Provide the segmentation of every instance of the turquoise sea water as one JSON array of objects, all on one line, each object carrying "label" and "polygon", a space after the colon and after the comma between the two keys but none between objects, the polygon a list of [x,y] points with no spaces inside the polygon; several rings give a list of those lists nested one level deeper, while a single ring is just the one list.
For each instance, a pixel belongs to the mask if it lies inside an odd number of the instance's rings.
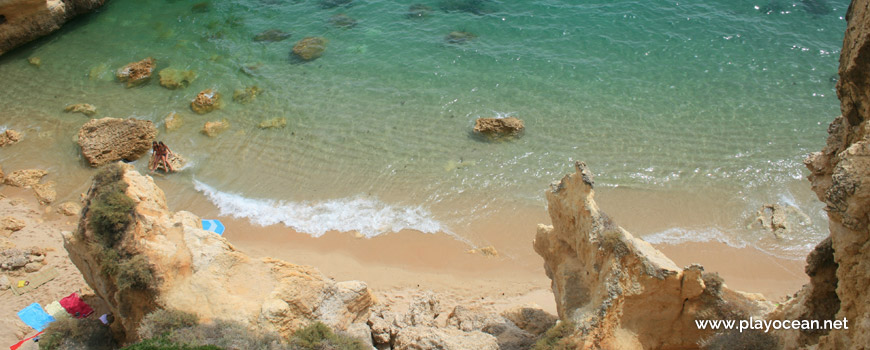
[{"label": "turquoise sea water", "polygon": [[[182,205],[203,194],[229,214],[241,215],[261,224],[282,223],[315,236],[329,230],[356,231],[372,236],[409,228],[429,232],[447,232],[476,243],[468,224],[506,211],[543,208],[545,185],[572,170],[572,160],[585,160],[596,173],[599,187],[626,188],[646,194],[673,193],[737,204],[728,223],[645,233],[652,241],[719,240],[734,245],[754,245],[778,255],[801,256],[827,232],[822,207],[808,189],[802,158],[823,146],[826,126],[840,111],[834,88],[847,0],[766,1],[419,1],[433,9],[425,18],[407,17],[412,1],[358,0],[331,9],[314,0],[194,1],[112,0],[99,12],[73,22],[56,34],[0,58],[0,126],[26,131],[32,153],[0,152],[3,168],[48,163],[67,192],[81,191],[81,180],[93,172],[83,164],[73,139],[85,116],[62,113],[71,102],[96,104],[100,116],[145,118],[161,125],[166,114],[177,111],[186,124],[178,131],[160,133],[159,138],[193,162],[181,173],[164,179],[189,190],[168,193],[169,202]],[[187,89],[167,90],[154,81],[130,90],[113,80],[112,70],[149,56],[156,58],[159,68],[194,69],[199,77]],[[745,226],[762,203],[794,205],[811,218],[786,239],[776,239]],[[469,133],[476,118],[509,115],[525,120],[526,133],[510,142],[486,142]],[[289,55],[293,43],[310,35],[329,39],[324,56],[304,64]],[[213,88],[224,94],[225,108],[203,116],[190,112],[189,102],[201,89]],[[232,102],[232,91],[255,84],[265,92],[249,105]],[[204,121],[228,119],[232,128],[214,139],[198,133]],[[291,33],[286,41],[266,43],[251,40],[268,28]],[[460,45],[445,42],[445,35],[458,30],[474,33],[477,37]],[[284,116],[289,124],[282,130],[260,130],[258,122]],[[339,13],[358,20],[353,28],[335,27],[329,19]],[[29,66],[26,57],[40,56],[42,67]],[[469,10],[444,11],[459,3]]]}]

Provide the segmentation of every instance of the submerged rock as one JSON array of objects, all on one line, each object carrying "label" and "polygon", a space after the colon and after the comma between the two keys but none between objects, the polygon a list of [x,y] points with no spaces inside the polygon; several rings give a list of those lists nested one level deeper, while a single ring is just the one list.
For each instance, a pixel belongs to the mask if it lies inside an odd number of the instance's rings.
[{"label": "submerged rock", "polygon": [[41,181],[42,178],[48,174],[47,170],[37,169],[26,169],[24,170],[18,170],[5,175],[4,179],[4,183],[10,186],[27,188],[37,184]]},{"label": "submerged rock", "polygon": [[188,86],[195,80],[197,76],[195,72],[191,70],[181,70],[170,68],[166,68],[159,71],[160,85],[169,89],[184,88]]},{"label": "submerged rock", "polygon": [[36,67],[40,67],[42,63],[41,58],[39,57],[31,57],[27,59],[27,60],[29,64]]},{"label": "submerged rock", "polygon": [[791,205],[783,206],[779,204],[764,204],[756,213],[756,217],[748,227],[758,226],[771,232],[778,238],[792,232],[792,227],[794,223],[801,223],[808,224],[812,222],[809,217],[799,209]]},{"label": "submerged rock", "polygon": [[94,116],[97,112],[96,107],[90,104],[72,104],[65,107],[64,111],[68,113],[79,113],[83,114],[87,116]]},{"label": "submerged rock", "polygon": [[428,17],[432,11],[431,7],[424,4],[414,4],[409,7],[407,14],[407,17],[412,18],[421,18]]},{"label": "submerged rock", "polygon": [[93,119],[84,124],[78,132],[78,143],[81,148],[83,157],[92,167],[96,167],[119,160],[134,161],[151,149],[151,143],[157,135],[157,129],[151,121],[131,118],[127,119],[104,118],[100,119]]},{"label": "submerged rock", "polygon": [[277,117],[271,119],[260,122],[257,126],[261,129],[271,129],[284,128],[287,124],[286,118],[282,117]]},{"label": "submerged rock", "polygon": [[96,80],[111,80],[110,71],[108,65],[104,63],[100,63],[89,70],[88,75],[89,80],[93,81]]},{"label": "submerged rock", "polygon": [[268,29],[256,35],[253,40],[256,42],[277,42],[282,41],[290,37],[292,34],[276,29]]},{"label": "submerged rock", "polygon": [[336,14],[329,19],[329,22],[336,27],[351,28],[357,25],[357,20],[345,14]]},{"label": "submerged rock", "polygon": [[8,129],[0,133],[0,147],[8,146],[16,143],[20,141],[22,137],[20,133],[12,129]]},{"label": "submerged rock", "polygon": [[321,37],[306,37],[295,44],[292,51],[297,57],[305,61],[310,61],[315,59],[321,57],[325,50],[328,40]]},{"label": "submerged rock", "polygon": [[182,117],[173,111],[168,114],[164,119],[164,126],[167,132],[169,131],[173,131],[177,130],[183,125],[183,121]]},{"label": "submerged rock", "polygon": [[454,31],[450,33],[445,37],[446,42],[453,44],[462,44],[475,38],[477,38],[475,34],[469,32],[459,31]]},{"label": "submerged rock", "polygon": [[153,58],[149,57],[140,61],[127,64],[116,72],[116,76],[120,82],[124,82],[128,88],[131,87],[143,84],[149,80],[156,66],[156,62]]},{"label": "submerged rock", "polygon": [[205,123],[201,132],[206,135],[210,137],[214,137],[227,130],[230,126],[229,121],[225,119],[219,121],[210,121]]},{"label": "submerged rock", "polygon": [[251,86],[244,89],[238,89],[234,91],[233,96],[233,101],[239,103],[246,104],[251,102],[263,91],[257,86]]},{"label": "submerged rock", "polygon": [[495,137],[514,136],[518,135],[524,131],[524,123],[519,119],[515,117],[510,117],[506,118],[481,118],[477,119],[473,130],[475,133],[485,135],[491,137]]},{"label": "submerged rock", "polygon": [[336,7],[350,4],[353,0],[320,0],[320,6],[325,9],[333,8]]},{"label": "submerged rock", "polygon": [[204,1],[194,4],[191,8],[191,12],[194,13],[205,13],[210,11],[211,9],[211,3],[208,1]]},{"label": "submerged rock", "polygon": [[204,114],[212,111],[221,107],[221,95],[217,92],[212,89],[208,89],[201,91],[191,103],[191,107],[193,111],[199,114]]}]

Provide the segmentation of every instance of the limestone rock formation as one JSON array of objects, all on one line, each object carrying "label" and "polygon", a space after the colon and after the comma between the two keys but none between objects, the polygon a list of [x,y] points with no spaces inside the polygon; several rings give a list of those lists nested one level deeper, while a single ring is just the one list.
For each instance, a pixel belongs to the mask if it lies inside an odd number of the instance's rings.
[{"label": "limestone rock formation", "polygon": [[12,129],[8,129],[0,133],[0,147],[3,147],[14,144],[20,141],[21,137],[20,133]]},{"label": "limestone rock formation", "polygon": [[156,62],[153,58],[149,57],[139,61],[130,63],[121,68],[116,72],[116,76],[120,82],[124,82],[128,88],[131,87],[140,85],[150,80],[154,69],[156,68]]},{"label": "limestone rock formation", "polygon": [[55,201],[57,197],[57,194],[55,189],[56,183],[53,181],[49,181],[42,184],[35,184],[31,186],[34,192],[39,203],[45,205],[49,204]]},{"label": "limestone rock formation", "polygon": [[[809,179],[818,198],[825,203],[829,219],[830,247],[823,241],[808,258],[807,272],[811,277],[810,283],[791,301],[782,307],[773,318],[780,316],[808,315],[848,321],[849,328],[816,334],[804,332],[797,337],[787,332],[780,339],[787,344],[786,348],[804,348],[816,345],[818,349],[870,349],[870,294],[866,291],[870,282],[870,248],[870,154],[870,66],[870,0],[853,0],[846,13],[847,27],[841,53],[837,89],[842,115],[834,119],[828,128],[828,140],[823,150],[810,155],[804,162],[811,172]],[[833,286],[835,294],[830,293]]]},{"label": "limestone rock formation", "polygon": [[219,121],[210,121],[205,123],[201,132],[207,136],[212,137],[218,136],[221,133],[225,131],[230,127],[230,123],[226,119]]},{"label": "limestone rock formation", "polygon": [[212,111],[221,107],[221,95],[217,92],[212,89],[208,89],[201,91],[191,103],[191,109],[195,112],[199,114],[204,114]]},{"label": "limestone rock formation", "polygon": [[38,184],[42,178],[48,174],[47,171],[40,169],[27,169],[23,170],[18,170],[5,175],[4,183],[11,186],[27,188]]},{"label": "limestone rock formation", "polygon": [[128,339],[133,340],[137,335],[136,330],[144,315],[157,308],[175,309],[197,314],[201,320],[224,319],[261,327],[288,337],[296,329],[313,321],[321,321],[338,330],[347,329],[351,324],[363,322],[368,319],[370,307],[375,301],[366,284],[358,281],[336,282],[324,276],[314,268],[272,259],[254,259],[240,252],[223,237],[201,229],[200,218],[189,212],[172,212],[168,209],[164,195],[151,178],[140,174],[127,164],[119,164],[123,169],[122,181],[128,185],[125,194],[134,201],[133,220],[114,246],[146,260],[155,281],[145,290],[119,288],[119,281],[102,273],[100,267],[102,257],[91,246],[96,238],[88,223],[93,219],[89,211],[98,188],[92,188],[86,201],[84,213],[76,233],[64,233],[64,244],[71,259],[81,272],[85,280],[98,296],[105,300]]},{"label": "limestone rock formation", "polygon": [[635,237],[614,223],[598,207],[593,198],[593,175],[583,162],[575,163],[576,172],[553,184],[547,193],[548,209],[553,226],[539,225],[534,244],[535,251],[544,258],[545,271],[551,279],[559,316],[563,320],[572,321],[577,327],[573,336],[579,344],[594,348],[642,349],[698,347],[699,341],[714,334],[709,330],[699,330],[695,324],[695,319],[733,319],[764,315],[769,309],[771,304],[757,301],[752,297],[727,289],[718,276],[704,272],[702,267],[695,265],[682,269],[648,243]]},{"label": "limestone rock formation", "polygon": [[514,136],[518,135],[524,131],[524,125],[523,121],[515,117],[508,117],[506,118],[481,118],[477,119],[473,130],[475,133],[485,135],[491,137]]},{"label": "limestone rock formation", "polygon": [[166,68],[159,71],[158,73],[160,85],[169,89],[173,89],[184,88],[190,85],[195,80],[197,76],[195,72],[191,70],[182,70],[171,68]]},{"label": "limestone rock formation", "polygon": [[79,113],[83,114],[87,116],[91,116],[96,115],[97,111],[96,107],[90,104],[80,103],[82,104],[75,104],[69,105],[65,107],[64,111],[68,113]]},{"label": "limestone rock formation", "polygon": [[0,55],[28,42],[49,34],[59,29],[66,22],[76,16],[93,11],[104,4],[105,0],[7,0],[0,2],[0,15],[3,19],[0,23]]},{"label": "limestone rock formation", "polygon": [[306,37],[295,44],[292,50],[292,53],[304,61],[310,61],[315,59],[321,57],[325,50],[328,40],[321,37]]},{"label": "limestone rock formation", "polygon": [[413,326],[404,329],[398,335],[393,346],[393,350],[428,350],[432,349],[455,350],[475,349],[476,350],[498,350],[499,348],[496,338],[491,335],[479,331],[473,332],[464,332],[456,329]]},{"label": "limestone rock formation", "polygon": [[29,64],[36,67],[40,67],[42,63],[41,58],[39,57],[29,57],[27,60]]},{"label": "limestone rock formation", "polygon": [[85,159],[91,166],[96,167],[119,160],[134,161],[151,149],[151,143],[155,138],[157,134],[156,128],[151,121],[134,119],[101,118],[103,119],[93,119],[84,124],[78,132],[78,141]]}]

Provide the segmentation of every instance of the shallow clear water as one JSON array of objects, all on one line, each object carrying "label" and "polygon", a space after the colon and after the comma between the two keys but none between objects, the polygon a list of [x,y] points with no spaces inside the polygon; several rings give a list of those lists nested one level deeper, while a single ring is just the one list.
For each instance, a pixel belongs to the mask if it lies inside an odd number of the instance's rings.
[{"label": "shallow clear water", "polygon": [[[475,240],[465,227],[496,212],[543,206],[545,185],[572,170],[571,160],[584,160],[596,171],[599,186],[637,189],[646,193],[679,192],[688,195],[742,203],[729,223],[712,227],[678,227],[648,234],[660,241],[716,239],[735,245],[753,244],[779,255],[800,255],[827,233],[821,206],[808,189],[801,158],[823,146],[826,126],[839,111],[834,87],[847,1],[603,1],[578,4],[568,1],[483,1],[479,13],[441,11],[439,1],[421,1],[433,9],[426,18],[407,18],[409,1],[354,0],[351,5],[324,10],[317,1],[214,1],[112,0],[103,10],[73,23],[51,37],[0,58],[0,126],[23,130],[43,148],[41,155],[0,153],[3,166],[43,162],[72,179],[64,188],[72,190],[89,174],[72,139],[85,117],[61,112],[68,103],[92,103],[102,116],[145,118],[161,124],[166,114],[176,110],[186,123],[179,131],[161,133],[158,137],[191,160],[193,165],[168,179],[189,189],[167,194],[177,204],[203,194],[225,209],[264,223],[284,223],[315,235],[327,230],[359,230],[370,236],[410,228],[429,232],[446,231]],[[112,69],[148,56],[156,58],[159,70],[167,67],[196,70],[199,78],[187,89],[168,90],[153,82],[129,90],[113,80]],[[793,204],[813,219],[789,238],[776,240],[744,226],[762,203]],[[526,134],[510,142],[485,142],[469,133],[477,117],[514,115],[526,121]],[[312,62],[300,63],[289,56],[293,43],[306,36],[322,36],[330,40],[324,56]],[[226,107],[203,117],[190,112],[189,101],[206,87],[223,93]],[[232,128],[215,139],[198,134],[204,121],[228,119]],[[232,91],[255,84],[266,91],[250,104],[233,103]],[[252,42],[253,36],[270,28],[292,33],[288,40],[272,43]],[[477,37],[464,44],[449,44],[443,38],[454,30],[473,32]],[[353,29],[331,26],[330,17],[341,12],[359,21]],[[261,131],[258,122],[275,117],[287,117],[287,128]],[[40,56],[43,66],[31,67],[24,58]]]}]

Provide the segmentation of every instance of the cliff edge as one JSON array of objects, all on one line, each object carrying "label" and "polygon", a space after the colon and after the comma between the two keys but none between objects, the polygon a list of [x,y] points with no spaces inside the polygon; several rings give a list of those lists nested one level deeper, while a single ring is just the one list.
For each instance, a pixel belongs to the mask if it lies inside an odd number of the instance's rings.
[{"label": "cliff edge", "polygon": [[0,2],[0,55],[26,43],[47,35],[59,29],[65,23],[76,16],[93,11],[103,5],[106,0],[5,0]]}]

